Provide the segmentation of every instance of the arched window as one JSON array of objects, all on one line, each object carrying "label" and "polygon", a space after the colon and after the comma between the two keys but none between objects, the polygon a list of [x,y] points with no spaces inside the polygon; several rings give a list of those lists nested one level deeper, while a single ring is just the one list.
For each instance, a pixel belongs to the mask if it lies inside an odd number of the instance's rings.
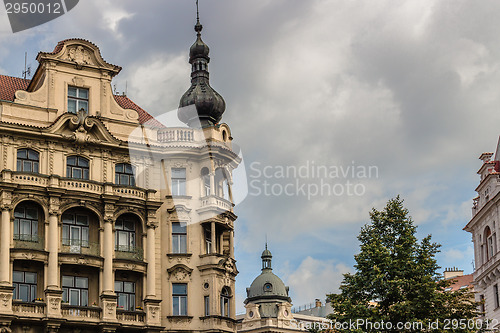
[{"label": "arched window", "polygon": [[210,194],[210,177],[208,168],[204,167],[201,170],[201,176],[203,184],[203,189],[202,196],[209,196]]},{"label": "arched window", "polygon": [[67,212],[62,215],[63,231],[62,239],[63,245],[68,245],[74,247],[74,250],[78,250],[82,247],[89,247],[89,215],[83,213],[71,212],[69,213]]},{"label": "arched window", "polygon": [[231,292],[230,290],[227,286],[222,288],[221,295],[221,316],[228,317],[230,316],[230,306]]},{"label": "arched window", "polygon": [[116,231],[115,236],[115,250],[122,252],[134,252],[136,249],[136,220],[131,216],[122,216],[116,220],[115,227]]},{"label": "arched window", "polygon": [[496,234],[492,232],[488,225],[484,230],[483,236],[482,238],[483,242],[481,246],[482,249],[483,263],[489,260],[496,252]]},{"label": "arched window", "polygon": [[35,204],[31,203],[21,203],[15,208],[14,213],[14,239],[23,241],[32,242],[39,242],[39,208]]},{"label": "arched window", "polygon": [[89,160],[83,157],[79,156],[69,156],[67,159],[67,177],[70,178],[88,180],[89,178]]},{"label": "arched window", "polygon": [[116,164],[115,169],[115,184],[119,185],[134,186],[135,186],[134,168],[132,165],[125,163],[119,163],[121,164]]},{"label": "arched window", "polygon": [[228,200],[230,199],[229,194],[229,185],[226,173],[224,169],[220,168],[217,168],[215,172],[216,194],[217,196],[225,199]]},{"label": "arched window", "polygon": [[17,171],[28,172],[32,172],[39,173],[39,153],[31,149],[18,149],[17,154]]}]

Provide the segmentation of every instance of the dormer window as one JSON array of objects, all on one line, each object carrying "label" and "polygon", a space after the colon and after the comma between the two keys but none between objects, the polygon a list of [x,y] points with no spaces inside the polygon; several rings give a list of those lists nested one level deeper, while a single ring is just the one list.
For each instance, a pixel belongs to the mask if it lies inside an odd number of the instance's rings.
[{"label": "dormer window", "polygon": [[68,89],[68,112],[76,114],[81,108],[88,114],[89,93],[89,89],[73,87],[69,86]]}]

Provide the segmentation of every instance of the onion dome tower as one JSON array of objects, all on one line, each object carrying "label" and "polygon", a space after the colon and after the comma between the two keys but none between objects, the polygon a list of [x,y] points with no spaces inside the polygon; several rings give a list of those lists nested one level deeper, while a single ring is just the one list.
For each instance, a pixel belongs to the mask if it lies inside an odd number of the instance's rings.
[{"label": "onion dome tower", "polygon": [[247,297],[243,304],[259,304],[258,309],[260,318],[277,318],[279,313],[280,304],[286,303],[287,304],[291,303],[291,299],[288,295],[289,289],[278,276],[273,273],[271,264],[272,258],[272,253],[268,250],[267,245],[261,256],[262,262],[262,272],[252,283],[250,287],[246,289],[247,293]]},{"label": "onion dome tower", "polygon": [[178,118],[191,127],[205,127],[212,126],[219,122],[221,119],[226,107],[224,99],[209,85],[209,78],[208,63],[210,62],[209,53],[209,47],[201,40],[201,32],[203,27],[200,23],[199,18],[199,12],[197,7],[197,22],[195,26],[195,30],[198,37],[190,49],[189,62],[192,66],[191,79],[191,87],[185,92],[180,101],[178,112]]}]

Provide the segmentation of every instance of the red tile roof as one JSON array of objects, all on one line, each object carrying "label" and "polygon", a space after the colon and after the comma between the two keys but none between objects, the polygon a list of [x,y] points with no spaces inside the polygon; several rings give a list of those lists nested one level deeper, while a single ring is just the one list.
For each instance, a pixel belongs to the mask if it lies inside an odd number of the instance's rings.
[{"label": "red tile roof", "polygon": [[14,101],[15,97],[15,91],[20,90],[26,90],[31,80],[26,79],[13,77],[2,75],[0,75],[0,100]]},{"label": "red tile roof", "polygon": [[449,287],[452,287],[451,291],[455,291],[460,289],[462,287],[467,286],[468,288],[472,288],[473,277],[472,273],[467,275],[459,276],[451,278],[449,279],[454,281],[453,282]]},{"label": "red tile roof", "polygon": [[127,96],[119,95],[114,95],[115,100],[122,108],[127,109],[132,109],[138,112],[139,118],[139,122],[142,124],[148,123],[149,126],[156,127],[164,128],[165,126],[158,121],[152,116],[131,100]]},{"label": "red tile roof", "polygon": [[[18,90],[26,90],[31,80],[26,79],[8,76],[4,75],[0,75],[0,100],[13,101],[15,100],[15,92]],[[125,109],[132,109],[138,112],[139,116],[139,121],[142,125],[147,122],[149,126],[158,127],[162,128],[165,126],[159,122],[155,119],[147,112],[140,107],[127,97],[119,95],[114,95],[115,99],[119,106]]]}]

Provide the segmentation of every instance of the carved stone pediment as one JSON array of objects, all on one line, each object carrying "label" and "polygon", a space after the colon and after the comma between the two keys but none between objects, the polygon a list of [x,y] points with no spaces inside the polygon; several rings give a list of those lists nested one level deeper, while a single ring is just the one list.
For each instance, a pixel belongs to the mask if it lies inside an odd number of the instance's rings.
[{"label": "carved stone pediment", "polygon": [[191,209],[182,204],[177,204],[173,207],[166,210],[169,214],[169,220],[172,221],[183,221],[188,222],[190,219],[189,212],[190,214]]},{"label": "carved stone pediment", "polygon": [[45,130],[49,133],[58,134],[78,145],[82,145],[90,143],[113,143],[118,144],[122,142],[113,136],[99,119],[90,116],[86,116],[83,112],[79,112],[77,115],[69,113],[64,114],[54,123]]},{"label": "carved stone pediment", "polygon": [[190,280],[191,278],[191,274],[193,270],[187,266],[182,264],[178,264],[166,270],[168,273],[171,280],[178,282],[186,282]]}]

